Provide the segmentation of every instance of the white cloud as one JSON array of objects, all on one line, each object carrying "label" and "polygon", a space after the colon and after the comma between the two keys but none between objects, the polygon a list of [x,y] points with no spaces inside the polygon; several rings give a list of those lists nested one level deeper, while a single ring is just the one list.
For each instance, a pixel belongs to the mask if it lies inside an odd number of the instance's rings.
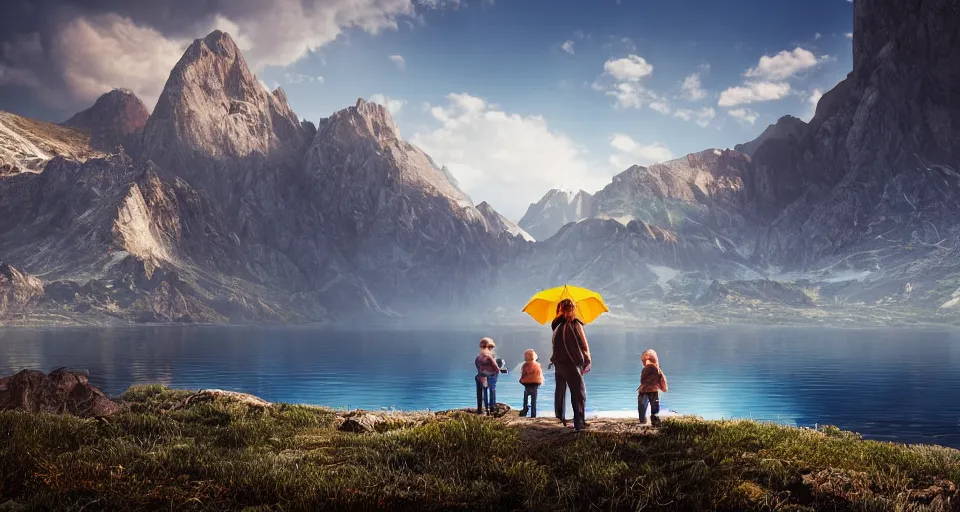
[{"label": "white cloud", "polygon": [[808,99],[809,104],[815,109],[823,95],[823,93],[819,88],[812,90]]},{"label": "white cloud", "polygon": [[818,32],[816,32],[813,39],[818,40],[822,38],[822,34]]},{"label": "white cloud", "polygon": [[665,115],[669,115],[671,112],[671,108],[669,104],[665,100],[659,99],[651,102],[647,105],[650,109]]},{"label": "white cloud", "polygon": [[572,55],[574,54],[574,41],[570,40],[567,40],[562,44],[561,49],[566,52]]},{"label": "white cloud", "polygon": [[[3,44],[2,53],[9,64],[0,66],[0,84],[15,84],[34,88],[44,103],[61,108],[69,108],[79,105],[87,105],[104,93],[119,87],[130,89],[150,108],[156,103],[168,75],[187,45],[187,41],[170,40],[154,29],[138,25],[128,18],[112,14],[106,14],[93,17],[77,17],[62,25],[45,47],[41,46],[40,35],[35,33],[12,43]],[[57,78],[49,77],[47,73],[53,73]]]},{"label": "white cloud", "polygon": [[628,81],[635,82],[652,74],[653,68],[645,59],[636,55],[632,54],[625,58],[615,59],[611,59],[605,62],[604,67],[605,72],[620,81]]},{"label": "white cloud", "polygon": [[384,106],[393,116],[397,116],[407,101],[394,99],[378,93],[370,96],[368,101]]},{"label": "white cloud", "polygon": [[403,56],[399,55],[388,55],[388,60],[394,64],[400,69],[405,69],[405,60]]},{"label": "white cloud", "polygon": [[611,88],[607,88],[600,84],[595,83],[591,86],[596,90],[604,91],[605,94],[616,99],[615,107],[619,108],[630,108],[639,109],[645,106],[663,114],[670,114],[670,108],[669,101],[665,97],[654,92],[635,82],[622,82],[614,84]]},{"label": "white cloud", "polygon": [[[44,48],[38,54],[28,45],[4,45],[4,64],[0,71],[0,83],[18,82],[36,90],[46,104],[66,109],[86,105],[99,95],[117,87],[131,88],[151,108],[156,101],[170,71],[191,41],[165,35],[151,27],[114,14],[78,16],[69,12],[56,12],[49,16],[53,27],[43,36]],[[460,4],[450,0],[326,0],[322,1],[277,0],[269,2],[244,1],[208,3],[210,7],[200,7],[193,21],[207,19],[213,20],[210,27],[197,26],[196,33],[203,35],[217,27],[226,29],[237,43],[253,70],[258,71],[267,66],[286,66],[336,39],[346,29],[357,29],[373,34],[397,28],[400,20],[416,18],[418,6],[448,7]],[[40,35],[29,36],[39,42]]]},{"label": "white cloud", "polygon": [[587,161],[585,151],[564,134],[551,130],[544,117],[509,113],[481,98],[465,94],[449,94],[445,105],[430,107],[431,116],[441,125],[434,130],[418,133],[410,140],[431,155],[438,164],[447,166],[475,202],[486,200],[508,218],[519,219],[530,203],[538,201],[544,192],[552,188],[597,190],[607,183],[611,174],[596,173],[597,167]]},{"label": "white cloud", "polygon": [[853,39],[853,34],[852,32],[850,33],[846,33],[844,34],[846,38],[851,39]]},{"label": "white cloud", "polygon": [[623,169],[635,165],[648,165],[673,159],[673,155],[667,146],[658,142],[647,145],[640,144],[627,135],[620,133],[614,133],[610,139],[610,145],[619,152],[609,156],[610,163],[618,169]]},{"label": "white cloud", "polygon": [[288,72],[284,74],[284,78],[286,82],[290,84],[309,83],[316,83],[323,84],[325,79],[321,76],[314,76],[297,73]]},{"label": "white cloud", "polygon": [[765,55],[760,58],[757,67],[749,69],[744,75],[749,78],[778,81],[786,79],[813,67],[826,57],[819,59],[810,51],[799,47],[791,51],[782,51],[773,57]]},{"label": "white cloud", "polygon": [[677,109],[673,114],[674,117],[687,121],[692,121],[702,127],[707,127],[716,115],[716,111],[711,107],[704,107],[698,110],[686,109]]},{"label": "white cloud", "polygon": [[417,0],[417,5],[425,8],[434,10],[437,9],[447,9],[456,10],[464,6],[464,3],[460,0]]},{"label": "white cloud", "polygon": [[789,83],[783,82],[774,82],[763,81],[759,82],[747,82],[742,86],[731,87],[721,93],[718,103],[720,107],[730,107],[745,104],[776,100],[780,99],[788,95],[792,89]]},{"label": "white cloud", "polygon": [[682,83],[681,87],[683,97],[691,101],[699,101],[706,97],[706,93],[703,89],[701,83],[701,73],[697,72],[687,76]]},{"label": "white cloud", "polygon": [[740,108],[736,109],[732,109],[727,112],[730,116],[745,124],[753,125],[759,118],[759,114],[752,110],[744,108]]}]

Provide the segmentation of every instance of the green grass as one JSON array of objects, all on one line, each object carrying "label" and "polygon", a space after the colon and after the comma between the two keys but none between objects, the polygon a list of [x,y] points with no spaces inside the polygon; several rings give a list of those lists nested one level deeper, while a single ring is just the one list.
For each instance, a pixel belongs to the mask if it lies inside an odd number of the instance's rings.
[{"label": "green grass", "polygon": [[457,510],[751,510],[960,511],[960,497],[953,483],[960,482],[960,452],[952,449],[862,441],[857,435],[830,428],[813,431],[745,421],[720,422],[685,419],[665,421],[660,431],[564,433],[537,431],[463,413],[437,417],[415,427],[391,422],[379,434],[338,433],[335,411],[280,404],[269,410],[222,400],[179,407],[188,393],[151,386],[130,389],[123,397],[130,409],[105,421],[9,411],[0,413],[0,499],[0,510],[360,510],[383,509]]}]

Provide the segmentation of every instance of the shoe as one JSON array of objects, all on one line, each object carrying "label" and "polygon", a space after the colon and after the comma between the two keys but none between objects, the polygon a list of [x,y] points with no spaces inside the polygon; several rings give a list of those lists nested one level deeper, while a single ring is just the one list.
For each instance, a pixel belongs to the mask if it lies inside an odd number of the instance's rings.
[{"label": "shoe", "polygon": [[528,407],[523,407],[519,414],[520,417],[526,417],[528,413],[529,409]]},{"label": "shoe", "polygon": [[477,409],[476,412],[476,414],[481,415],[483,415],[484,412],[483,409]]},{"label": "shoe", "polygon": [[651,425],[655,427],[659,427],[661,425],[661,421],[659,417],[653,416],[651,419]]},{"label": "shoe", "polygon": [[642,425],[646,425],[648,422],[648,418],[644,417],[641,417],[640,420],[639,420]]},{"label": "shoe", "polygon": [[563,426],[566,427],[568,423],[566,419],[561,418],[560,420]]}]

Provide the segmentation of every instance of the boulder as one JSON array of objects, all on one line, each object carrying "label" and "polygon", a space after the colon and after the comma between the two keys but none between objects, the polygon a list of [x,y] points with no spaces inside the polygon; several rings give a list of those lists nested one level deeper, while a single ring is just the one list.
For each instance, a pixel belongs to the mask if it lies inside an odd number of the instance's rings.
[{"label": "boulder", "polygon": [[256,396],[244,393],[217,389],[204,389],[196,392],[185,399],[182,404],[183,407],[199,403],[211,401],[219,399],[223,399],[240,403],[257,408],[272,408],[273,404]]},{"label": "boulder", "polygon": [[360,413],[355,415],[344,418],[338,429],[343,432],[360,433],[372,433],[376,432],[376,428],[379,423],[383,422],[384,419],[374,414],[368,413]]},{"label": "boulder", "polygon": [[87,376],[82,372],[73,371],[65,368],[60,368],[48,374],[35,370],[23,370],[13,375],[0,379],[0,410],[23,410],[31,412],[62,414],[70,414],[83,417],[97,417],[108,416],[119,411],[120,407],[112,401],[99,389],[89,384]]}]

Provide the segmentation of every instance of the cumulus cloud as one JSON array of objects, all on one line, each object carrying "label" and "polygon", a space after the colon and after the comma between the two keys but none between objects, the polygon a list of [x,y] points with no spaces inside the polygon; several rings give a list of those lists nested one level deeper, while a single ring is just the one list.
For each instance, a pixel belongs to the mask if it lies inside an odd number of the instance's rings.
[{"label": "cumulus cloud", "polygon": [[765,55],[760,58],[757,66],[748,70],[744,75],[749,78],[777,81],[784,80],[816,66],[820,62],[827,57],[817,58],[813,53],[805,49],[798,47],[791,51],[782,51],[773,57]]},{"label": "cumulus cloud", "polygon": [[572,55],[574,54],[574,41],[570,40],[566,40],[561,46],[561,49],[565,52],[566,52]]},{"label": "cumulus cloud", "polygon": [[851,39],[853,39],[853,33],[851,32],[844,34],[846,38]]},{"label": "cumulus cloud", "polygon": [[701,73],[697,72],[689,75],[684,79],[681,86],[682,92],[682,96],[686,99],[692,101],[699,101],[706,97],[706,93],[703,89],[701,83]]},{"label": "cumulus cloud", "polygon": [[611,59],[605,62],[604,67],[605,73],[620,81],[626,81],[635,82],[652,74],[653,68],[644,58],[637,55],[632,54],[625,58],[615,59]]},{"label": "cumulus cloud", "polygon": [[529,204],[538,201],[546,190],[553,188],[596,190],[607,184],[611,174],[598,173],[595,166],[588,163],[586,151],[565,135],[550,128],[542,116],[509,113],[479,97],[466,94],[449,94],[445,105],[429,105],[429,112],[439,127],[415,134],[410,140],[431,155],[438,164],[447,166],[475,202],[486,200],[508,218],[519,219]]},{"label": "cumulus cloud", "polygon": [[5,43],[0,50],[2,57],[0,64],[0,85],[16,85],[32,87],[47,105],[65,109],[90,103],[102,94],[118,87],[130,89],[141,98],[148,107],[152,107],[161,93],[166,78],[188,44],[186,40],[170,40],[152,28],[135,24],[131,19],[112,14],[75,18],[63,25],[44,48],[39,33],[33,33],[11,43]]},{"label": "cumulus cloud", "polygon": [[394,117],[399,114],[406,102],[405,100],[400,100],[391,98],[379,93],[371,95],[368,99],[368,101],[384,106]]},{"label": "cumulus cloud", "polygon": [[38,0],[31,6],[32,17],[15,11],[0,22],[0,85],[32,87],[46,105],[62,109],[85,107],[97,96],[116,87],[132,88],[150,107],[155,102],[171,69],[189,43],[217,28],[227,31],[235,40],[255,72],[267,66],[286,66],[333,41],[349,28],[373,34],[396,29],[400,21],[416,19],[418,10],[460,7],[460,0],[295,0],[215,2],[194,2],[186,0],[156,0],[149,2],[131,2],[124,0],[105,0],[84,4],[62,0]]},{"label": "cumulus cloud", "polygon": [[637,109],[647,106],[653,110],[665,114],[669,114],[670,110],[669,101],[664,97],[636,82],[620,82],[608,87],[598,84],[593,85],[594,89],[604,91],[605,94],[616,99],[615,106],[618,108],[632,108]]},{"label": "cumulus cloud", "polygon": [[718,101],[718,105],[722,107],[729,107],[746,104],[776,100],[780,99],[788,95],[792,89],[789,83],[784,82],[780,82],[758,81],[760,82],[747,82],[742,86],[731,87],[722,92]]},{"label": "cumulus cloud", "polygon": [[690,109],[678,109],[672,113],[674,117],[687,121],[692,121],[702,127],[707,127],[716,115],[716,111],[711,107],[705,107],[696,110]]},{"label": "cumulus cloud", "polygon": [[390,55],[387,59],[400,69],[405,69],[405,60],[403,56],[399,55]]},{"label": "cumulus cloud", "polygon": [[620,133],[615,133],[610,138],[610,144],[617,152],[609,157],[609,162],[618,169],[624,169],[634,165],[644,166],[673,159],[673,155],[667,146],[658,142],[646,145],[637,142],[628,135]]},{"label": "cumulus cloud", "polygon": [[808,101],[811,106],[815,109],[823,95],[823,90],[816,88],[810,92],[810,96],[808,97]]},{"label": "cumulus cloud", "polygon": [[315,76],[307,75],[299,73],[293,73],[289,72],[284,74],[284,78],[286,82],[290,84],[309,83],[315,83],[324,84],[324,76]]},{"label": "cumulus cloud", "polygon": [[743,108],[734,109],[728,110],[728,114],[742,123],[752,125],[759,119],[759,114],[752,110]]}]

